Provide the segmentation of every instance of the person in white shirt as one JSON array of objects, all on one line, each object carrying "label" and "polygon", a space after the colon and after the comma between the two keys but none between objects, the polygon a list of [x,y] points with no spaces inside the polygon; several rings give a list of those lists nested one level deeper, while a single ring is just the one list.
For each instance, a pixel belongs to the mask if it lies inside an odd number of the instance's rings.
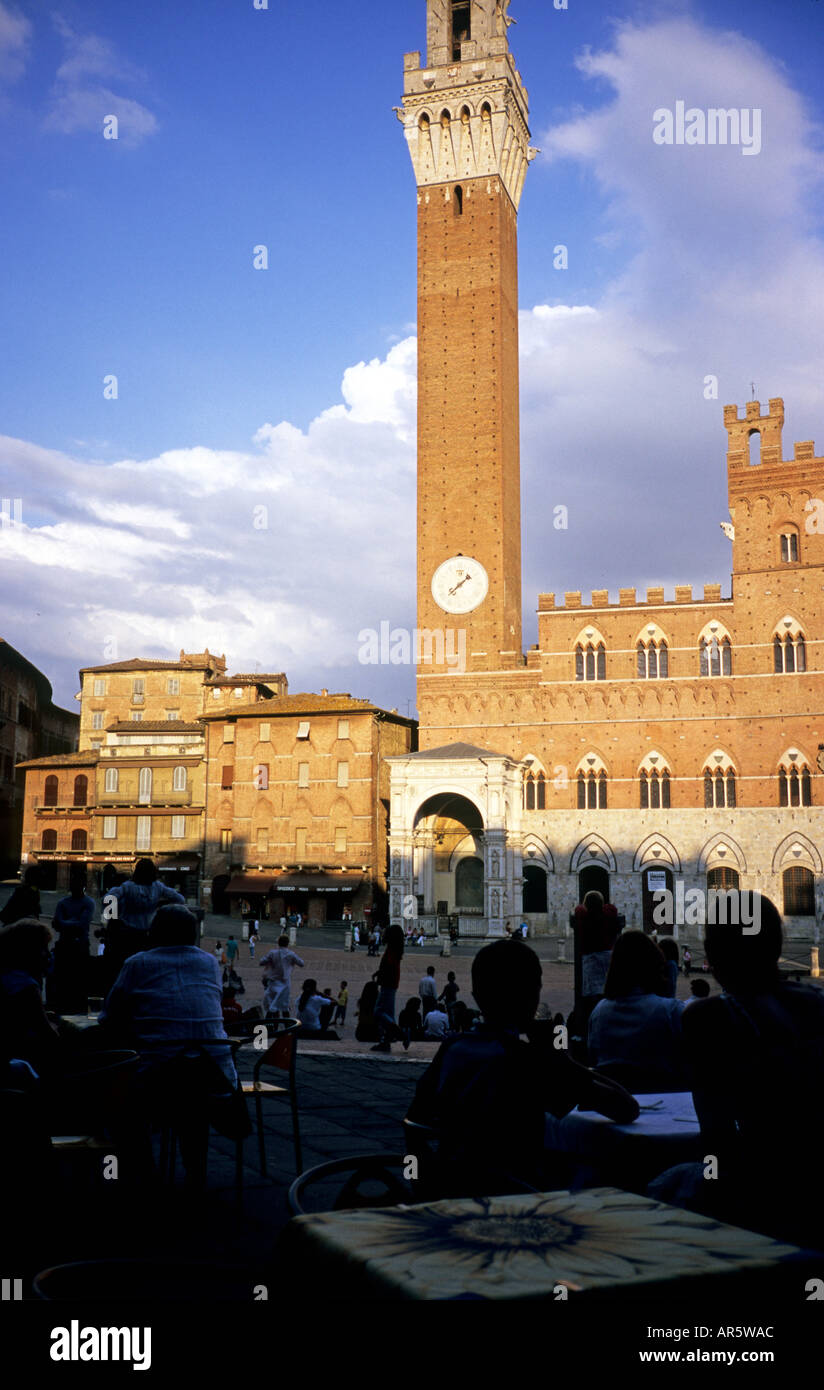
[{"label": "person in white shirt", "polygon": [[281,1015],[285,1018],[290,1016],[291,975],[294,966],[304,967],[304,961],[294,952],[289,949],[289,937],[284,934],[279,937],[277,946],[261,959],[260,965],[264,973],[264,1006],[267,1014]]},{"label": "person in white shirt", "polygon": [[435,966],[430,966],[419,982],[418,991],[422,1004],[422,1017],[425,1024],[429,1012],[436,1007],[438,996],[438,990],[435,978]]},{"label": "person in white shirt", "polygon": [[424,1032],[424,1038],[441,1041],[447,1037],[449,1030],[449,1021],[446,1010],[437,1002],[434,1008],[429,1011],[426,1017]]}]

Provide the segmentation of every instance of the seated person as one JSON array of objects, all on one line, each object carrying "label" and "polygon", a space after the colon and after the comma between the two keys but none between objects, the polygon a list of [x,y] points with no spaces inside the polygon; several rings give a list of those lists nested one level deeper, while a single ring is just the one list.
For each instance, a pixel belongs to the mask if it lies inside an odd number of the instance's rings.
[{"label": "seated person", "polygon": [[449,1017],[445,1007],[436,1001],[435,1007],[427,1013],[424,1028],[424,1039],[429,1040],[437,1040],[442,1041],[447,1035],[449,1031]]},{"label": "seated person", "polygon": [[370,980],[365,984],[359,1000],[356,1012],[358,1020],[355,1035],[357,1041],[364,1042],[375,1042],[379,1037],[379,1027],[374,1015],[379,991],[376,981]]},{"label": "seated person", "polygon": [[297,1016],[301,1024],[300,1038],[310,1037],[338,1039],[338,1034],[327,1026],[334,1010],[334,1000],[318,991],[317,981],[312,978],[305,980],[297,1005]]},{"label": "seated person", "polygon": [[[816,1158],[820,1133],[818,1099],[824,1087],[824,990],[815,982],[782,982],[778,966],[782,945],[781,917],[770,900],[756,893],[726,893],[728,920],[706,925],[705,953],[724,993],[692,1002],[683,1017],[684,1046],[693,1076],[693,1093],[706,1152],[718,1156],[718,1181],[698,1181],[696,1206],[724,1220],[794,1243],[822,1248],[824,1233]],[[757,933],[743,931],[747,923],[760,924]]]},{"label": "seated person", "polygon": [[49,983],[49,999],[55,1009],[64,1013],[85,1013],[88,1000],[89,974],[89,931],[95,908],[94,899],[87,894],[85,868],[74,865],[70,875],[70,894],[58,902],[52,924],[58,936],[54,949],[54,965],[52,977]]},{"label": "seated person", "polygon": [[535,1023],[542,982],[541,963],[532,949],[521,942],[501,941],[483,947],[472,963],[472,991],[485,1020],[477,1030],[445,1040],[419,1083],[409,1114],[410,1120],[436,1128],[441,1135],[435,1183],[442,1195],[470,1195],[512,1191],[512,1180],[541,1188],[547,1183],[548,1167],[544,1151],[545,1112],[562,1117],[577,1105],[596,1110],[622,1123],[633,1121],[640,1113],[636,1101],[621,1086],[574,1062],[565,1051],[556,1049],[552,1023]]},{"label": "seated person", "polygon": [[398,1017],[398,1026],[404,1036],[405,1043],[422,1039],[424,1035],[421,1017],[421,1000],[419,996],[413,996],[408,998]]},{"label": "seated person", "polygon": [[666,935],[658,938],[657,944],[665,960],[665,976],[666,984],[664,992],[666,998],[675,998],[677,991],[677,983],[679,975],[679,951],[678,944],[672,936]]},{"label": "seated person", "polygon": [[665,960],[658,946],[643,931],[631,930],[623,933],[616,942],[605,984],[605,998],[598,1003],[590,1017],[588,1037],[589,1057],[594,1066],[607,1069],[632,1090],[680,1090],[689,1088],[681,1039],[681,1016],[685,1005],[676,999],[661,997],[667,986]]},{"label": "seated person", "polygon": [[237,1077],[223,1022],[222,970],[214,955],[198,948],[199,929],[196,917],[183,905],[162,906],[154,917],[145,950],[126,959],[100,1013],[99,1026],[140,1053],[140,1073],[180,1055],[182,1040],[215,1040],[208,1052],[232,1087],[237,1086]]},{"label": "seated person", "polygon": [[38,1078],[56,1076],[63,1068],[64,1050],[58,1030],[47,1014],[42,1001],[42,986],[49,960],[50,930],[35,919],[23,918],[0,931],[0,1054],[5,1062],[15,1059],[27,1063]]}]

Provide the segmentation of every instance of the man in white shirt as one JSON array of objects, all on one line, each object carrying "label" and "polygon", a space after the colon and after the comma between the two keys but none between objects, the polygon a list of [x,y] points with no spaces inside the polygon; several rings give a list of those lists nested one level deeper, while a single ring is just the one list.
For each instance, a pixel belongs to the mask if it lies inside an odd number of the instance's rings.
[{"label": "man in white shirt", "polygon": [[429,1012],[436,1007],[438,995],[437,985],[435,979],[435,966],[429,966],[426,973],[419,982],[418,991],[422,1004],[422,1018],[425,1024]]},{"label": "man in white shirt", "polygon": [[267,1014],[276,1015],[280,1014],[285,1018],[290,1016],[291,973],[295,965],[303,967],[305,963],[296,953],[289,949],[289,937],[284,934],[279,937],[277,946],[263,957],[260,963],[264,973],[264,1006]]},{"label": "man in white shirt", "polygon": [[446,1011],[437,1001],[435,1007],[428,1012],[424,1031],[424,1038],[441,1041],[446,1038],[449,1030],[449,1020]]}]

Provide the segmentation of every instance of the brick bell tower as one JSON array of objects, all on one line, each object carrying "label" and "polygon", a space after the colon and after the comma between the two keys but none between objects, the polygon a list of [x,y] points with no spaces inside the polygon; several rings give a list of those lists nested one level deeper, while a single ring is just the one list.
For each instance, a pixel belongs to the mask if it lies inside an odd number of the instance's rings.
[{"label": "brick bell tower", "polygon": [[[509,49],[509,0],[427,0],[427,63],[417,51],[406,55],[403,106],[397,113],[404,125],[418,190],[418,627],[446,632],[448,641],[464,633],[467,671],[500,670],[521,665],[521,597],[517,236],[517,211],[528,164],[537,152],[529,147],[528,98]],[[419,666],[419,682],[432,694],[439,677],[455,670],[435,644],[432,663]]]}]

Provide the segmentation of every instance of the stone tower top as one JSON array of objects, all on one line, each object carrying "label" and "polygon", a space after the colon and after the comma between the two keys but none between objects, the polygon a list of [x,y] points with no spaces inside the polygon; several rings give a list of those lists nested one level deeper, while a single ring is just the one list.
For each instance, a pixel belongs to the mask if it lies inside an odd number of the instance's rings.
[{"label": "stone tower top", "polygon": [[528,96],[511,54],[507,34],[512,20],[508,14],[510,0],[427,0],[427,64],[422,66],[420,51],[404,55],[404,106],[396,110],[405,130],[418,187],[497,175],[517,209],[529,161],[539,152],[529,146]]}]

